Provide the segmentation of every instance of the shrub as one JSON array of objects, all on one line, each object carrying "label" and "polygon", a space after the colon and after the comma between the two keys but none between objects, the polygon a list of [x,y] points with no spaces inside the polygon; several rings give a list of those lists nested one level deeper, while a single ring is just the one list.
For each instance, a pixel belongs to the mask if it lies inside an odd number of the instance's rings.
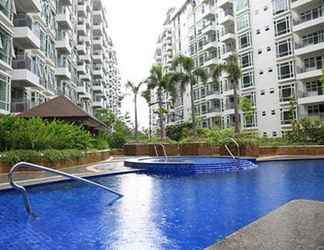
[{"label": "shrub", "polygon": [[58,121],[45,121],[39,118],[25,119],[9,116],[0,118],[0,150],[3,151],[7,150],[26,149],[40,150],[51,149],[79,149],[83,150],[91,147],[92,139],[90,133],[79,126]]},{"label": "shrub", "polygon": [[1,153],[0,156],[0,161],[10,165],[14,165],[15,164],[23,161],[28,162],[32,162],[47,161],[52,162],[64,160],[77,160],[82,158],[85,156],[84,152],[83,152],[79,150],[46,150],[42,151],[26,150],[12,150],[14,151],[9,151]]},{"label": "shrub", "polygon": [[192,124],[190,123],[184,123],[180,125],[172,125],[167,127],[166,130],[166,134],[168,138],[175,141],[179,141],[185,137],[192,128]]}]

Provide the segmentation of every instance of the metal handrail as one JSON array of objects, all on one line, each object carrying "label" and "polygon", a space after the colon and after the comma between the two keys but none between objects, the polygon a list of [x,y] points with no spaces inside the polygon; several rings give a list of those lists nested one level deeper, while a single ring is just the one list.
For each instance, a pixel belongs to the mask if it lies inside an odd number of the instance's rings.
[{"label": "metal handrail", "polygon": [[164,156],[166,161],[168,160],[168,156],[167,155],[165,146],[161,143],[162,144],[154,144],[154,146],[155,152],[157,157],[159,157],[156,145],[162,146],[161,147],[163,151]]},{"label": "metal handrail", "polygon": [[122,198],[124,196],[123,195],[119,193],[112,190],[105,186],[89,180],[57,170],[56,170],[42,166],[35,164],[24,162],[20,162],[12,167],[8,175],[10,185],[15,189],[19,191],[23,194],[24,202],[25,207],[28,213],[29,214],[34,216],[29,198],[26,189],[22,186],[17,184],[14,179],[15,175],[15,171],[19,168],[25,167],[26,168],[32,168],[48,172],[57,174],[70,179],[75,180],[95,186],[99,188],[101,188],[114,194],[119,197],[115,200]]},{"label": "metal handrail", "polygon": [[225,149],[226,149],[233,159],[237,159],[236,158],[227,145],[225,145]]},{"label": "metal handrail", "polygon": [[238,156],[240,156],[240,146],[238,142],[233,138],[230,138],[231,141],[236,145],[237,149]]}]

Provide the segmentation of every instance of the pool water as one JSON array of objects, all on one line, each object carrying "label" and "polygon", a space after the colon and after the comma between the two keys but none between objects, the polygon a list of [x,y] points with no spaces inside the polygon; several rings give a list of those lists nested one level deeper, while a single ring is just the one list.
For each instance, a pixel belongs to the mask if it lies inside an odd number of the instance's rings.
[{"label": "pool water", "polygon": [[136,249],[202,249],[216,242],[288,202],[295,199],[307,199],[324,201],[324,161],[317,161],[295,161],[258,163],[259,167],[251,170],[231,173],[202,175],[160,175],[132,174],[102,177],[93,179],[122,193],[126,196],[111,206],[108,204],[115,197],[103,190],[73,182],[45,185],[29,188],[34,212],[38,215],[37,219],[29,218],[24,210],[22,198],[16,191],[0,192],[0,249]]}]

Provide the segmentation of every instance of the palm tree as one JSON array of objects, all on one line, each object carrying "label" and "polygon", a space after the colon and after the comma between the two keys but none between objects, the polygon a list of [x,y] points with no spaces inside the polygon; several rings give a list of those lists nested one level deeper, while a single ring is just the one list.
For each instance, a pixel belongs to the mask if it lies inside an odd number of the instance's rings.
[{"label": "palm tree", "polygon": [[163,140],[165,136],[164,119],[164,115],[166,112],[163,106],[165,104],[165,100],[163,100],[163,93],[169,93],[172,97],[175,95],[174,80],[173,76],[171,74],[167,73],[163,70],[163,66],[160,64],[156,64],[154,65],[153,65],[150,71],[150,75],[146,81],[147,83],[148,91],[150,91],[155,90],[157,94],[157,98],[158,98],[157,102],[159,106],[158,115],[159,113],[159,119],[160,135],[161,141]]},{"label": "palm tree", "polygon": [[126,84],[126,88],[131,89],[131,90],[134,95],[134,103],[135,121],[135,140],[137,143],[138,139],[138,120],[137,103],[137,99],[140,88],[142,86],[143,82],[140,82],[140,83],[136,85],[133,83],[129,81]]},{"label": "palm tree", "polygon": [[234,110],[235,126],[235,130],[236,134],[240,134],[240,121],[239,106],[239,102],[238,89],[239,81],[242,75],[241,69],[236,55],[231,55],[228,59],[227,63],[225,64],[220,65],[216,65],[213,70],[212,75],[214,81],[219,82],[219,79],[222,73],[222,72],[226,72],[228,74],[228,78],[231,82],[233,84],[234,96]]},{"label": "palm tree", "polygon": [[[146,90],[142,92],[142,96],[146,101],[149,107],[150,108],[152,104],[151,103],[151,91],[150,89],[146,89]],[[151,110],[149,113],[149,136],[151,139],[152,135],[152,123]]]},{"label": "palm tree", "polygon": [[182,56],[178,56],[175,60],[173,64],[173,67],[175,71],[173,73],[173,79],[178,81],[181,85],[180,90],[181,88],[182,95],[185,91],[185,88],[189,83],[190,89],[191,108],[192,122],[193,132],[196,137],[197,135],[197,129],[195,109],[194,102],[194,96],[193,91],[194,85],[198,84],[200,80],[204,85],[207,82],[208,78],[208,73],[205,69],[201,68],[196,68],[195,65],[194,60],[190,57]]}]

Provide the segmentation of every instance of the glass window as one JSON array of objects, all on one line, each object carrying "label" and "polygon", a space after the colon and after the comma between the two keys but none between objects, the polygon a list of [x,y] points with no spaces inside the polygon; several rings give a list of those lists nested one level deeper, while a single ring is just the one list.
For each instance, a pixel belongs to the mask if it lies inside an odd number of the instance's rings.
[{"label": "glass window", "polygon": [[237,18],[237,31],[241,31],[249,27],[250,25],[249,17],[249,13],[244,13],[246,14],[243,14]]},{"label": "glass window", "polygon": [[275,21],[274,23],[275,27],[275,35],[278,36],[288,33],[291,31],[290,24],[290,17],[288,16],[285,17]]},{"label": "glass window", "polygon": [[0,78],[0,110],[4,110],[9,111],[9,107],[8,102],[9,104],[8,95],[8,79],[6,78]]},{"label": "glass window", "polygon": [[246,48],[250,46],[251,46],[251,42],[250,33],[248,32],[249,33],[245,33],[241,35],[240,34],[239,41],[239,45],[240,49]]},{"label": "glass window", "polygon": [[279,14],[288,10],[289,6],[288,5],[288,0],[272,0],[273,9],[273,13],[274,15]]},{"label": "glass window", "polygon": [[242,88],[247,88],[253,86],[254,86],[254,75],[252,71],[250,72],[243,73],[242,78]]},{"label": "glass window", "polygon": [[276,43],[276,49],[277,57],[282,57],[287,56],[292,54],[292,40],[290,39],[282,41]]},{"label": "glass window", "polygon": [[278,70],[278,80],[288,79],[293,77],[294,76],[293,63],[294,62],[290,61],[288,62],[279,64],[278,66],[277,64]]},{"label": "glass window", "polygon": [[252,56],[251,52],[247,52],[249,53],[246,53],[242,55],[240,55],[240,59],[241,67],[243,68],[248,67],[252,65]]},{"label": "glass window", "polygon": [[236,0],[234,1],[235,11],[237,12],[241,11],[247,8],[248,8],[248,0]]}]

